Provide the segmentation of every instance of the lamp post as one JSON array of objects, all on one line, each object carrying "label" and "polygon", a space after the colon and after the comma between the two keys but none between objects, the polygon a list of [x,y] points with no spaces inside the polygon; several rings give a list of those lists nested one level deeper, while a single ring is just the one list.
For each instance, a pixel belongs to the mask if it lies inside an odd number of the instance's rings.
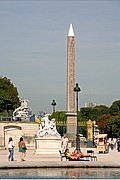
[{"label": "lamp post", "polygon": [[93,147],[95,147],[95,139],[97,126],[95,121],[93,121]]},{"label": "lamp post", "polygon": [[82,91],[81,90],[79,86],[78,87],[78,83],[76,83],[76,85],[74,89],[74,90],[76,93],[76,104],[77,118],[77,126],[76,139],[76,148],[78,151],[79,153],[80,151],[80,141],[78,127],[78,92]]},{"label": "lamp post", "polygon": [[53,107],[53,112],[55,112],[55,106],[57,105],[54,99],[51,104]]}]

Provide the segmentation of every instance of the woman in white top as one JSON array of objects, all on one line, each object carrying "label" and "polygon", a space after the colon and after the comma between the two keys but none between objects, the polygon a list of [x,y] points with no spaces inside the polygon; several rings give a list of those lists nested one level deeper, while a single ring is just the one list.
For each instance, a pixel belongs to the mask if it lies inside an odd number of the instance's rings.
[{"label": "woman in white top", "polygon": [[14,145],[12,137],[9,138],[8,147],[9,153],[8,160],[11,161],[9,160],[14,161]]}]

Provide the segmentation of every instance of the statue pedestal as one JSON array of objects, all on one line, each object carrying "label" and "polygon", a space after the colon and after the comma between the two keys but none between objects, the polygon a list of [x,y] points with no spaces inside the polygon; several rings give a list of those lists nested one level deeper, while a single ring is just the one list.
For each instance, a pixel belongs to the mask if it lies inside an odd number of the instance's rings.
[{"label": "statue pedestal", "polygon": [[59,150],[61,149],[61,143],[62,139],[58,137],[50,136],[47,136],[43,137],[35,138],[35,148],[36,146],[35,154],[59,154]]}]

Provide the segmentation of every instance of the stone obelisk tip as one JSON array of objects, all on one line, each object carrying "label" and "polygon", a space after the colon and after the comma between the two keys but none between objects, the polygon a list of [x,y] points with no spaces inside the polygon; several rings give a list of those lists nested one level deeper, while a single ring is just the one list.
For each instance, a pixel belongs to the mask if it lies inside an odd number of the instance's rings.
[{"label": "stone obelisk tip", "polygon": [[72,24],[70,24],[68,35],[69,36],[74,36],[74,33]]}]

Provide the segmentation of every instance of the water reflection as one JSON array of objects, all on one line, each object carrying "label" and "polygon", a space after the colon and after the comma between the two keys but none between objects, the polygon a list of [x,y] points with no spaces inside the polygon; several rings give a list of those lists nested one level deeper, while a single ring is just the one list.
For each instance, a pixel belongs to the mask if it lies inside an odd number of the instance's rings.
[{"label": "water reflection", "polygon": [[31,179],[36,178],[34,179],[40,178],[38,179],[53,178],[65,178],[69,179],[74,178],[100,178],[104,179],[108,178],[115,179],[120,179],[120,169],[110,168],[112,169],[100,168],[72,168],[74,169],[68,168],[35,168],[31,168],[29,169],[12,169],[0,170],[0,178],[7,178],[11,179],[16,178],[27,179],[27,178]]}]

